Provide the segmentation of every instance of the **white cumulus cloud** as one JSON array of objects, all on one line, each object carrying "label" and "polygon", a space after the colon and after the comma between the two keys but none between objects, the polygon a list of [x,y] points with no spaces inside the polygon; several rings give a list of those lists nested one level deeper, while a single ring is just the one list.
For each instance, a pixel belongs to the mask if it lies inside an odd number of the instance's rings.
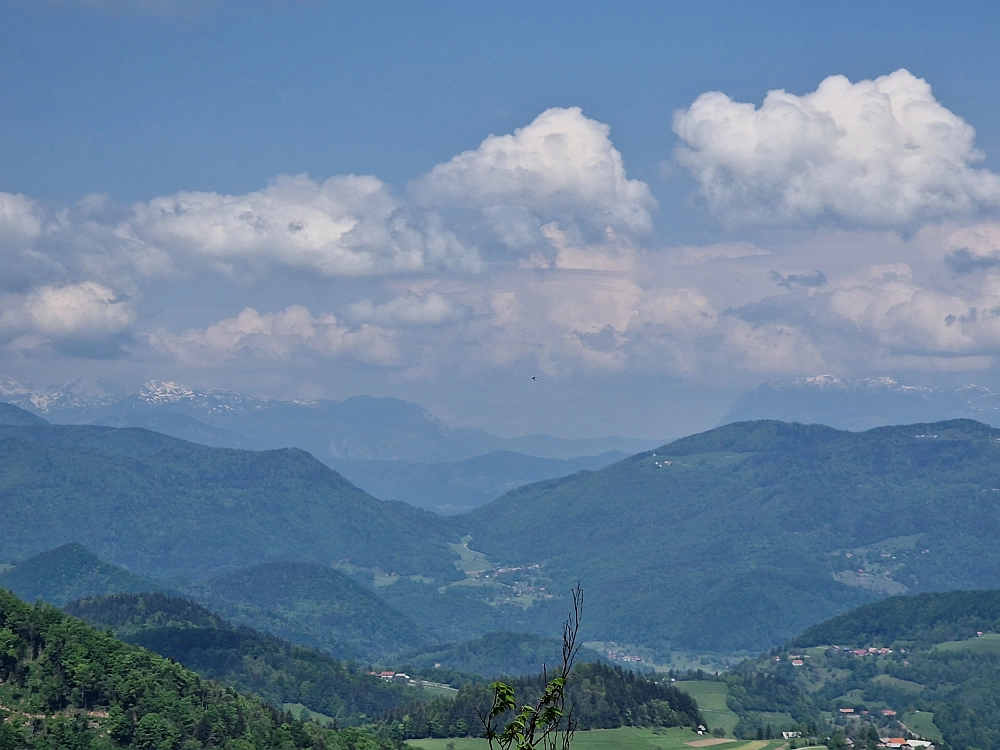
[{"label": "white cumulus cloud", "polygon": [[13,300],[0,315],[0,331],[7,339],[14,339],[17,348],[27,349],[46,344],[73,355],[103,358],[120,353],[121,345],[128,339],[136,319],[136,314],[129,300],[121,298],[115,291],[101,284],[90,281],[60,286],[43,286]]},{"label": "white cumulus cloud", "polygon": [[646,233],[652,228],[650,212],[657,204],[645,182],[628,178],[621,155],[611,143],[609,126],[585,117],[579,108],[552,108],[539,115],[533,122],[509,135],[490,135],[477,149],[463,152],[416,181],[410,188],[418,203],[448,210],[463,209],[473,214],[473,219],[488,227],[496,240],[507,248],[517,250],[539,244],[542,226],[556,221],[568,231],[601,235],[608,226],[620,233]]},{"label": "white cumulus cloud", "polygon": [[280,176],[264,189],[243,195],[224,195],[208,192],[182,192],[134,206],[132,216],[117,230],[122,239],[177,254],[198,257],[213,262],[224,270],[283,267],[315,272],[327,276],[358,277],[448,269],[478,270],[481,264],[475,249],[463,246],[433,213],[409,213],[384,183],[372,176],[335,176],[321,182],[302,176]]},{"label": "white cumulus cloud", "polygon": [[690,170],[708,207],[735,223],[762,224],[794,224],[831,219],[852,225],[877,228],[907,227],[922,221],[1000,207],[1000,176],[973,165],[982,158],[975,146],[975,132],[971,126],[936,100],[927,82],[902,69],[885,76],[852,84],[845,76],[830,76],[815,91],[799,97],[782,90],[769,91],[761,107],[735,101],[719,91],[702,94],[687,108],[674,113],[673,129],[680,139],[675,158]]},{"label": "white cumulus cloud", "polygon": [[962,356],[1000,353],[1000,277],[990,276],[985,278],[981,287],[972,294],[966,296],[925,287],[913,280],[905,270],[892,269],[864,283],[837,289],[830,297],[830,307],[833,312],[854,324],[878,343],[898,353],[913,356]]}]

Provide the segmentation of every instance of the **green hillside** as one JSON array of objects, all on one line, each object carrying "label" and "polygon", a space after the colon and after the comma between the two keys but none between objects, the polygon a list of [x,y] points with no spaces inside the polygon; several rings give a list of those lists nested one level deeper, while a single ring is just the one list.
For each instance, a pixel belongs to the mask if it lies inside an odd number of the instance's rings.
[{"label": "green hillside", "polygon": [[974,636],[979,632],[1000,632],[1000,590],[987,591],[959,591],[894,597],[861,607],[809,628],[789,645],[805,647],[827,644],[858,646],[883,645],[903,641],[918,645],[935,644],[947,641],[963,641]]},{"label": "green hillside", "polygon": [[337,657],[364,660],[387,659],[406,651],[410,651],[434,641],[414,621],[397,611],[369,589],[357,583],[339,570],[313,563],[266,563],[218,577],[203,583],[190,585],[187,591],[216,612],[233,621],[286,638],[296,643],[326,651]]},{"label": "green hillside", "polygon": [[[406,657],[406,662],[419,669],[425,670],[436,667],[446,670],[476,674],[491,678],[507,675],[522,675],[540,673],[544,665],[551,667],[560,663],[562,643],[557,639],[530,634],[496,631],[473,640],[427,649],[418,654]],[[601,657],[591,649],[581,649],[579,658],[584,661],[597,661]]]},{"label": "green hillside", "polygon": [[402,503],[381,502],[361,491],[308,454],[294,449],[257,452],[205,447],[139,429],[42,425],[33,427],[0,426],[0,496],[4,500],[0,516],[0,560],[24,558],[69,542],[81,543],[103,559],[122,564],[138,574],[160,577],[182,575],[198,578],[276,559],[332,563],[347,560],[356,566],[448,580],[455,578],[454,555],[444,544],[451,539],[446,521]]},{"label": "green hillside", "polygon": [[315,724],[304,724],[254,698],[244,697],[138,646],[126,644],[48,606],[31,607],[5,591],[0,591],[0,746],[7,750],[110,750],[114,748],[197,748],[220,747],[244,750],[326,748],[330,750],[374,750],[396,746],[361,730],[328,731]]},{"label": "green hillside", "polygon": [[19,564],[0,575],[0,588],[6,588],[25,601],[43,600],[58,607],[75,599],[115,592],[133,593],[158,590],[163,587],[150,579],[132,575],[123,568],[104,562],[80,544],[71,543],[50,551],[44,552]]},{"label": "green hillside", "polygon": [[784,647],[774,649],[768,656],[743,662],[731,673],[713,679],[728,692],[727,707],[738,715],[737,736],[752,738],[766,729],[771,733],[795,729],[824,736],[837,732],[852,738],[856,746],[871,747],[872,736],[900,736],[908,733],[956,748],[1000,750],[1000,590],[940,592],[895,597],[855,609],[811,628]]},{"label": "green hillside", "polygon": [[273,705],[301,704],[314,713],[334,718],[340,726],[363,723],[380,713],[416,700],[420,694],[416,689],[383,681],[352,664],[341,662],[326,655],[247,628],[233,626],[207,609],[185,599],[158,594],[121,594],[81,600],[64,607],[64,611],[97,627],[111,629],[121,640],[136,644],[176,661],[205,678],[216,680],[239,691],[260,696]]},{"label": "green hillside", "polygon": [[340,571],[313,563],[265,563],[201,582],[174,581],[171,585],[132,575],[124,568],[102,561],[80,544],[69,544],[25,560],[0,575],[0,584],[26,600],[42,599],[58,606],[77,599],[120,593],[155,592],[178,593],[195,598],[235,622],[289,638],[297,643],[321,649],[337,657],[382,661],[427,645],[437,640],[374,593]]},{"label": "green hillside", "polygon": [[[695,727],[705,722],[697,704],[689,695],[667,684],[661,684],[626,670],[598,664],[577,664],[566,683],[566,702],[581,731],[629,726],[644,727]],[[488,684],[464,685],[454,698],[434,700],[402,707],[389,712],[386,719],[392,730],[405,738],[458,737],[481,734],[480,714],[487,713],[491,704],[492,695]],[[520,704],[534,705],[546,685],[541,675],[519,677],[511,682]]]},{"label": "green hillside", "polygon": [[[807,626],[887,594],[911,591],[990,587],[1000,584],[1000,552],[995,543],[995,529],[1000,527],[1000,431],[972,421],[960,420],[935,424],[880,428],[861,433],[770,421],[736,424],[689,437],[596,471],[523,487],[457,520],[473,538],[470,546],[500,565],[532,572],[535,589],[547,579],[546,591],[566,589],[579,579],[588,591],[587,639],[717,651],[756,650],[788,639]],[[552,619],[563,602],[542,600],[532,604],[537,620]]]}]

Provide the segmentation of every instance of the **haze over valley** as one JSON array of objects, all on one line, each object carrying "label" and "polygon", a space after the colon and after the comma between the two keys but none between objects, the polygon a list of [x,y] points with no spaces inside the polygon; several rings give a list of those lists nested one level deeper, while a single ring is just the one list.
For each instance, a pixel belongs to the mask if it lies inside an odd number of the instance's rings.
[{"label": "haze over valley", "polygon": [[987,3],[860,3],[522,2],[344,3],[255,0],[0,0],[0,750],[702,750],[1000,750],[1000,5]]}]

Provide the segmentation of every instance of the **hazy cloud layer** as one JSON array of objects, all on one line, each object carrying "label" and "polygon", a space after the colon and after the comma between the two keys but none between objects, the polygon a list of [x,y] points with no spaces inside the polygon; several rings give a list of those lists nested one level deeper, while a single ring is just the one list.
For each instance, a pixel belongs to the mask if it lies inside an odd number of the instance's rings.
[{"label": "hazy cloud layer", "polygon": [[[351,381],[384,393],[414,382],[434,384],[447,376],[454,399],[481,389],[484,378],[525,380],[534,373],[565,383],[677,382],[732,391],[753,387],[762,379],[830,372],[847,375],[950,370],[982,372],[1000,359],[1000,224],[991,212],[1000,202],[1000,183],[993,173],[977,167],[973,128],[938,103],[925,82],[901,70],[871,82],[830,77],[805,97],[772,91],[758,109],[718,93],[704,94],[675,116],[678,162],[691,171],[704,204],[729,224],[767,224],[776,227],[755,243],[737,231],[718,231],[703,244],[656,248],[652,230],[657,204],[647,183],[630,178],[608,127],[573,109],[550,109],[511,135],[493,135],[398,190],[371,176],[277,176],[267,187],[241,195],[185,191],[122,207],[97,194],[63,208],[43,207],[28,197],[0,192],[0,343],[7,366],[46,368],[66,357],[100,370],[99,359],[116,358],[148,377],[191,371],[221,387],[252,369],[264,396],[311,371],[315,396]],[[167,298],[157,287],[166,282],[179,296]]]},{"label": "hazy cloud layer", "polygon": [[245,356],[275,360],[287,360],[303,352],[328,357],[350,356],[362,361],[388,365],[393,363],[396,357],[392,334],[376,327],[363,325],[356,331],[342,325],[332,313],[322,313],[315,317],[303,306],[291,306],[277,313],[262,313],[248,307],[234,317],[218,321],[203,329],[192,328],[177,334],[161,329],[154,332],[150,338],[153,347],[187,365],[201,368],[212,367]]}]

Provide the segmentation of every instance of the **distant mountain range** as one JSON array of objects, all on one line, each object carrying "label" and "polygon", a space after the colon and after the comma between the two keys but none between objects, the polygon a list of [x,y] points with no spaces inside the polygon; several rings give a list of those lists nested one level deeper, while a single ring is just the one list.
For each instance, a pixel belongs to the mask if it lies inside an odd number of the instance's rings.
[{"label": "distant mountain range", "polygon": [[720,424],[763,419],[772,419],[809,424],[823,424],[841,429],[858,431],[891,424],[926,423],[959,418],[973,419],[994,426],[1000,426],[1000,395],[984,387],[972,384],[951,388],[941,388],[903,384],[891,378],[842,379],[828,375],[765,383],[737,400]]},{"label": "distant mountain range", "polygon": [[548,458],[565,459],[616,451],[631,454],[654,446],[657,440],[614,437],[583,439],[566,439],[537,434],[516,438],[501,438],[479,429],[449,428],[421,406],[395,398],[353,397],[343,400],[291,401],[261,400],[247,395],[223,390],[198,391],[174,382],[150,381],[128,397],[108,386],[71,383],[57,389],[40,389],[6,378],[0,380],[0,399],[54,422],[66,424],[94,424],[119,427],[144,427],[216,447],[259,448],[297,447],[308,451],[321,460],[367,460],[424,462],[454,462],[496,451],[508,451]]},{"label": "distant mountain range", "polygon": [[[944,422],[879,428],[856,434],[822,426],[766,421],[737,423],[683,439],[592,472],[526,486],[455,520],[458,527],[473,538],[472,546],[506,569],[519,568],[523,580],[548,578],[546,590],[563,590],[579,579],[588,589],[588,638],[716,651],[759,650],[789,637],[804,627],[863,602],[897,592],[1000,587],[1000,557],[994,540],[1000,524],[1000,431],[967,419]],[[541,616],[558,602],[542,601],[531,606]]]},{"label": "distant mountain range", "polygon": [[289,447],[300,448],[333,467],[370,494],[449,514],[475,508],[518,486],[587,469],[596,469],[627,455],[656,446],[660,441],[614,437],[572,440],[540,435],[504,439],[476,429],[449,428],[419,405],[397,399],[360,396],[341,401],[264,401],[243,394],[220,390],[197,391],[174,382],[150,381],[129,397],[109,384],[69,383],[57,389],[39,389],[4,377],[0,382],[0,399],[54,423],[143,428],[211,447],[259,450]]},{"label": "distant mountain range", "polygon": [[[566,612],[565,592],[579,580],[588,591],[586,638],[666,649],[730,652],[770,647],[823,618],[892,593],[1000,586],[1000,557],[994,539],[1000,524],[1000,431],[969,420],[852,431],[765,420],[735,424],[692,436],[592,471],[521,487],[468,514],[446,519],[401,503],[376,500],[301,450],[252,452],[199,446],[145,430],[39,424],[0,425],[0,561],[12,562],[75,541],[139,576],[177,581],[214,579],[256,565],[281,564],[255,573],[292,597],[266,604],[187,582],[191,595],[237,602],[223,612],[234,621],[283,609],[295,615],[303,638],[336,612],[313,611],[311,601],[338,598],[318,593],[339,582],[312,577],[317,565],[340,567],[435,641],[468,640],[499,629],[555,635]],[[291,639],[293,630],[274,624],[268,627]],[[234,577],[225,590],[240,588]]]},{"label": "distant mountain range", "polygon": [[332,564],[341,560],[365,568],[377,568],[406,575],[420,574],[443,580],[457,579],[453,552],[445,545],[457,536],[442,518],[400,502],[385,502],[370,496],[302,450],[292,449],[253,452],[202,446],[150,431],[82,425],[0,425],[0,529],[0,559],[22,558],[70,542],[82,543],[103,558],[122,564],[139,574],[160,578],[181,575],[198,579],[273,560]]}]

